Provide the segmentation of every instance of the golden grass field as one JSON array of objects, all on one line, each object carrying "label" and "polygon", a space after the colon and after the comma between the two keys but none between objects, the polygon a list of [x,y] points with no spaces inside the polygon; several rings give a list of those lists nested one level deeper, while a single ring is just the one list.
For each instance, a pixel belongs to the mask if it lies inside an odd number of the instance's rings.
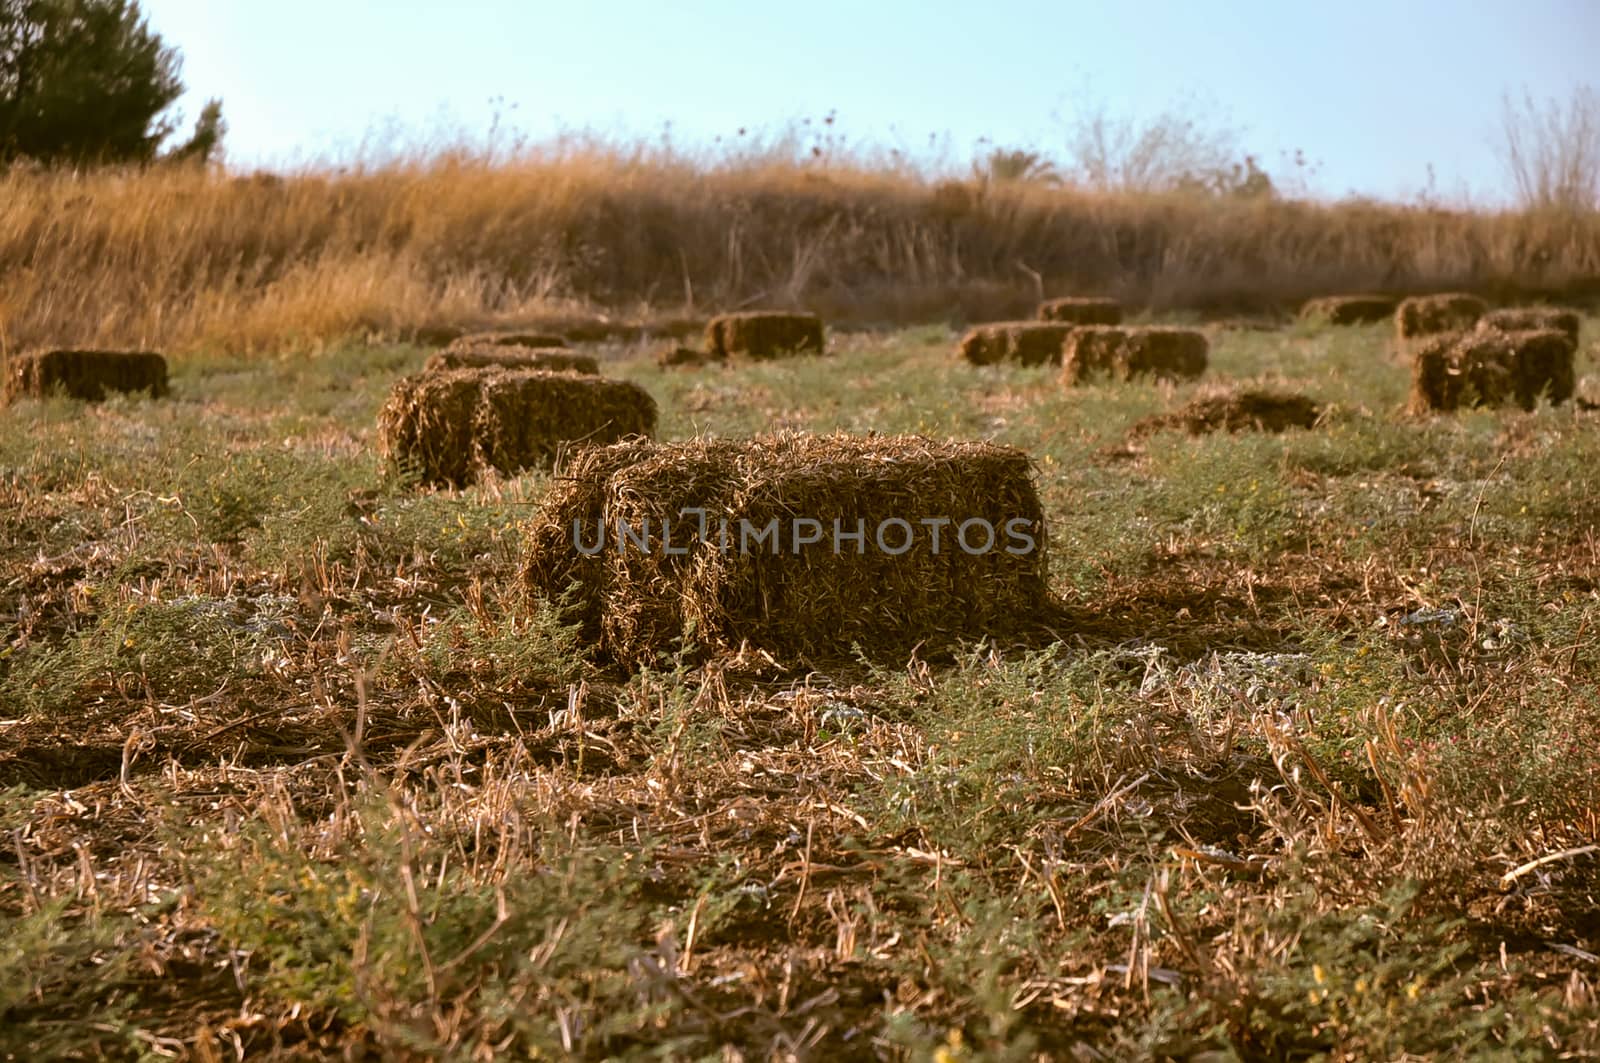
[{"label": "golden grass field", "polygon": [[511,323],[559,310],[635,317],[759,306],[805,306],[837,322],[906,323],[1028,316],[1041,296],[1078,292],[1116,296],[1135,306],[1229,311],[1281,305],[1316,295],[1369,289],[1402,292],[1466,287],[1503,295],[1522,290],[1560,296],[1591,290],[1600,271],[1600,221],[1593,215],[1455,211],[1421,206],[1093,194],[1047,185],[944,180],[848,163],[813,166],[762,160],[697,166],[673,156],[588,146],[493,161],[467,153],[287,176],[232,176],[188,168],[76,176],[15,170],[0,178],[0,345],[130,344],[173,352],[307,350],[350,339],[404,337],[419,325]]}]

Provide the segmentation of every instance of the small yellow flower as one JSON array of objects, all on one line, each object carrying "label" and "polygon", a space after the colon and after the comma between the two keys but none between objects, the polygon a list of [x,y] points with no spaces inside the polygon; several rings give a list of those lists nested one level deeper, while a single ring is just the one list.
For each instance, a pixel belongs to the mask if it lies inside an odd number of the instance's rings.
[{"label": "small yellow flower", "polygon": [[935,1063],[955,1063],[967,1057],[964,1051],[964,1039],[962,1031],[958,1028],[948,1031],[945,1045],[940,1046],[934,1053]]},{"label": "small yellow flower", "polygon": [[1319,985],[1325,984],[1326,980],[1326,975],[1324,970],[1320,964],[1314,964],[1312,973],[1315,982]]}]

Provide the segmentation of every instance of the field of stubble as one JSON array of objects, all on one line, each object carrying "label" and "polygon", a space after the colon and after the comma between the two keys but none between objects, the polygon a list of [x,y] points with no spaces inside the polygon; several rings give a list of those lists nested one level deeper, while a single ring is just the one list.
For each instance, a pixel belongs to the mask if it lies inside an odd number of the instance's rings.
[{"label": "field of stubble", "polygon": [[[1196,391],[1135,384],[1065,391],[1051,371],[961,365],[943,328],[835,335],[831,356],[676,374],[658,371],[642,348],[599,348],[608,374],[638,381],[661,403],[663,439],[793,428],[997,439],[1033,454],[1064,622],[1053,646],[977,645],[955,659],[760,673],[673,661],[631,675],[606,666],[515,582],[521,532],[549,482],[538,473],[455,492],[422,492],[382,469],[373,422],[390,382],[426,357],[420,348],[356,349],[316,357],[178,360],[169,401],[23,402],[0,415],[0,1058],[447,1058],[536,1057],[1074,1059],[1587,1057],[1600,1046],[1600,413],[1566,407],[1417,419],[1401,414],[1408,373],[1389,353],[1387,328],[1214,331],[1210,380],[1263,381],[1312,394],[1326,410],[1312,431],[1126,438],[1133,421],[1178,406]],[[1580,357],[1580,395],[1600,399],[1591,317]]]}]

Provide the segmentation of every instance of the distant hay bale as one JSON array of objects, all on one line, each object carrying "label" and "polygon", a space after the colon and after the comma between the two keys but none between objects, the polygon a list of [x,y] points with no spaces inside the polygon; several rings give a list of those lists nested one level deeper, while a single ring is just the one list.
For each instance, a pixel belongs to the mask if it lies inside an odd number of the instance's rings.
[{"label": "distant hay bale", "polygon": [[1004,326],[990,324],[973,327],[966,332],[958,342],[957,349],[961,357],[971,364],[980,366],[997,364],[1005,360],[1009,349],[1009,337]]},{"label": "distant hay bale", "polygon": [[432,355],[424,365],[424,371],[433,372],[465,368],[533,369],[555,372],[573,372],[586,375],[600,375],[599,363],[594,357],[577,353],[564,348],[532,348],[507,345],[486,347],[453,346]]},{"label": "distant hay bale", "polygon": [[23,397],[46,397],[58,391],[68,397],[88,401],[101,401],[111,392],[147,392],[154,398],[168,393],[167,363],[162,355],[148,352],[124,352],[89,350],[52,350],[12,356],[3,362],[3,376],[0,380],[0,406]]},{"label": "distant hay bale", "polygon": [[414,344],[431,347],[440,347],[457,341],[465,334],[465,330],[457,326],[445,325],[419,325],[411,328],[403,333],[404,337]]},{"label": "distant hay bale", "polygon": [[1554,328],[1504,332],[1493,328],[1470,332],[1446,334],[1425,341],[1414,351],[1411,407],[1415,412],[1434,411],[1447,412],[1474,406],[1492,407],[1512,403],[1531,411],[1542,395],[1557,405],[1572,397],[1575,389],[1574,346],[1565,333]]},{"label": "distant hay bale", "polygon": [[1030,366],[1061,363],[1063,341],[1076,325],[1057,322],[1020,321],[987,323],[973,327],[959,340],[958,353],[969,363],[980,366],[1009,362]]},{"label": "distant hay bale", "polygon": [[1080,325],[1100,324],[1105,325],[1116,325],[1122,323],[1123,311],[1121,304],[1115,299],[1100,297],[1064,297],[1046,301],[1038,307],[1039,320]]},{"label": "distant hay bale", "polygon": [[658,353],[656,361],[661,368],[697,368],[713,362],[721,360],[706,351],[696,348],[680,345],[663,347]]},{"label": "distant hay bale", "polygon": [[705,348],[709,355],[716,359],[738,356],[761,360],[804,354],[820,354],[825,352],[824,330],[820,318],[816,314],[784,312],[748,311],[720,315],[709,320],[705,332]]},{"label": "distant hay bale", "polygon": [[901,661],[917,646],[936,653],[962,640],[1018,631],[1048,603],[1045,526],[1027,455],[1016,449],[982,442],[944,442],[909,436],[861,437],[785,433],[740,440],[710,438],[663,444],[640,441],[584,451],[567,465],[537,517],[522,571],[526,587],[550,600],[570,591],[570,617],[610,658],[625,664],[649,663],[690,639],[703,655],[734,652],[746,645],[782,660],[847,658],[855,645],[871,659]]},{"label": "distant hay bale", "polygon": [[1539,306],[1500,308],[1487,312],[1478,322],[1478,328],[1493,329],[1503,332],[1512,332],[1554,329],[1565,333],[1575,348],[1578,343],[1581,325],[1580,315],[1574,310],[1559,307]]},{"label": "distant hay bale", "polygon": [[485,332],[460,335],[451,342],[450,347],[467,349],[503,346],[535,348],[565,348],[569,344],[564,336],[553,333],[513,332]]},{"label": "distant hay bale", "polygon": [[1136,423],[1130,433],[1134,438],[1167,429],[1178,429],[1193,436],[1219,431],[1229,432],[1254,431],[1277,433],[1293,428],[1309,429],[1315,426],[1322,412],[1319,403],[1302,394],[1260,390],[1224,391],[1199,396],[1174,412],[1144,419]]},{"label": "distant hay bale", "polygon": [[1483,299],[1464,293],[1444,293],[1434,295],[1411,297],[1401,301],[1395,311],[1397,335],[1402,344],[1423,337],[1460,331],[1472,328],[1489,309]]},{"label": "distant hay bale", "polygon": [[1207,367],[1209,343],[1203,333],[1187,329],[1164,327],[1083,326],[1073,330],[1064,342],[1063,378],[1069,386],[1079,385],[1096,376],[1107,376],[1118,381],[1127,381],[1140,377],[1174,380],[1194,379],[1202,375]]},{"label": "distant hay bale", "polygon": [[1220,317],[1208,322],[1212,328],[1223,331],[1264,333],[1277,331],[1283,328],[1286,322],[1283,318],[1269,314],[1243,314],[1243,315]]},{"label": "distant hay bale", "polygon": [[633,383],[565,373],[525,370],[459,369],[415,374],[397,381],[378,418],[383,455],[393,464],[416,472],[426,484],[465,485],[486,467],[508,475],[532,467],[549,467],[564,450],[606,445],[631,436],[649,436],[655,429],[658,408],[649,394]]},{"label": "distant hay bale", "polygon": [[1332,296],[1309,300],[1301,307],[1300,318],[1305,321],[1334,326],[1349,326],[1375,323],[1390,319],[1394,315],[1398,305],[1398,298],[1390,296],[1364,294]]}]

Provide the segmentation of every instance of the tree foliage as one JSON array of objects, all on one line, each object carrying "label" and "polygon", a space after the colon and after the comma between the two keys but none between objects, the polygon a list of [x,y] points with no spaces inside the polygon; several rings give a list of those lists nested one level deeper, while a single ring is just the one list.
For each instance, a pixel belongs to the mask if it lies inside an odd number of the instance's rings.
[{"label": "tree foliage", "polygon": [[[26,158],[48,165],[147,162],[156,159],[176,126],[166,113],[183,92],[178,53],[152,31],[135,0],[0,0],[0,164]],[[210,101],[203,111],[193,136],[170,152],[174,157],[205,160],[217,152],[224,129],[219,101]]]},{"label": "tree foliage", "polygon": [[974,174],[978,179],[997,183],[1020,182],[1031,182],[1047,184],[1062,184],[1062,179],[1054,163],[1040,152],[1021,149],[994,148],[982,162],[973,164]]},{"label": "tree foliage", "polygon": [[1270,198],[1276,191],[1269,176],[1258,167],[1256,158],[1242,153],[1239,132],[1193,101],[1181,101],[1151,116],[1135,117],[1115,114],[1103,103],[1086,97],[1062,120],[1067,134],[1065,147],[1070,179],[1080,186],[1096,190],[1144,194],[1169,192]]}]

